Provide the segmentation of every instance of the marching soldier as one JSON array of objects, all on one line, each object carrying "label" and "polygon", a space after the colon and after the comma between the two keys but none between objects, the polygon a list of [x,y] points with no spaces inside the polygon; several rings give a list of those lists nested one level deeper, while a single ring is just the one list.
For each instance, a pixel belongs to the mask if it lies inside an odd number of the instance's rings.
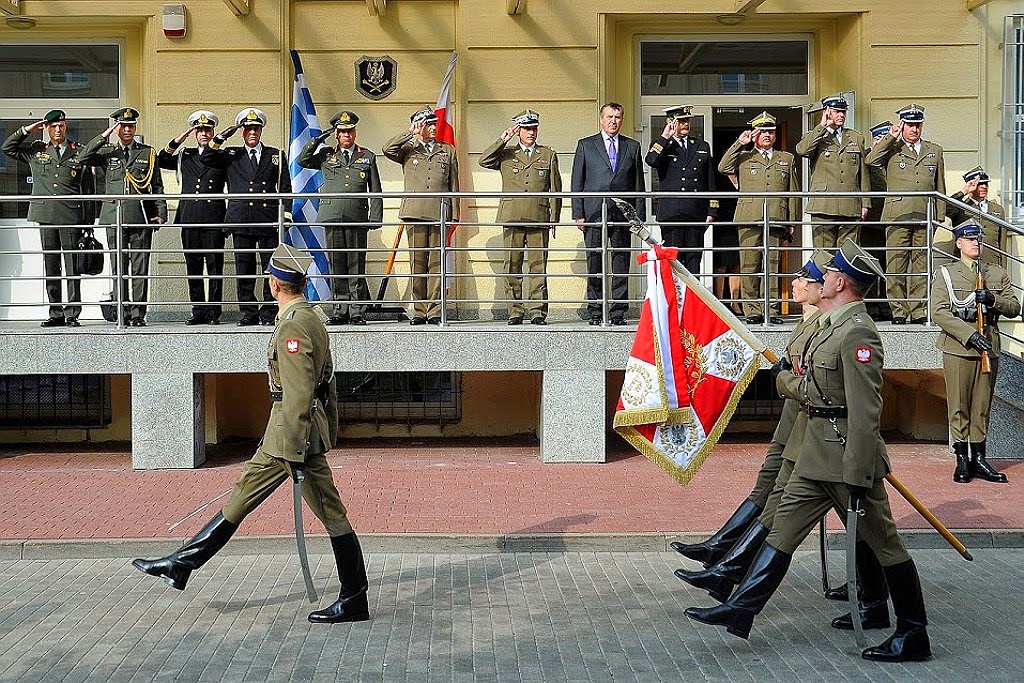
[{"label": "marching soldier", "polygon": [[[888,285],[887,296],[893,309],[893,324],[918,324],[927,322],[925,298],[927,291],[927,236],[932,227],[923,224],[927,216],[927,199],[895,195],[886,197],[881,220],[890,223],[886,236]],[[885,171],[888,191],[945,192],[943,150],[939,145],[921,138],[926,111],[917,104],[909,104],[898,112],[900,120],[867,155],[867,165]],[[932,220],[942,223],[944,206],[940,201]]]},{"label": "marching soldier", "polygon": [[857,532],[877,555],[890,590],[896,616],[896,632],[880,645],[863,650],[864,659],[893,662],[926,660],[931,657],[926,614],[918,572],[895,527],[882,481],[890,466],[880,434],[882,349],[878,333],[863,304],[864,294],[876,278],[884,275],[878,262],[850,240],[835,255],[828,267],[822,296],[830,301],[830,310],[819,322],[819,331],[809,342],[804,360],[805,374],[797,375],[783,367],[775,368],[777,387],[782,395],[801,401],[808,420],[795,466],[775,514],[772,529],[737,589],[723,605],[707,609],[687,608],[686,615],[703,623],[726,626],[729,633],[746,639],[756,614],[760,612],[780,584],[790,564],[793,553],[821,517],[832,507],[863,512]]},{"label": "marching soldier", "polygon": [[[328,320],[328,325],[366,325],[364,315],[370,295],[365,277],[368,230],[381,227],[383,218],[383,203],[380,197],[364,198],[320,198],[317,219],[325,230],[328,240],[333,297],[336,301],[333,315]],[[297,160],[300,167],[320,170],[323,177],[322,194],[381,192],[381,183],[375,153],[356,144],[358,117],[353,111],[341,111],[330,120],[331,128],[305,145]],[[333,135],[337,143],[336,147],[317,148]],[[364,303],[345,303],[358,300]]]},{"label": "marching soldier", "polygon": [[[766,202],[768,219],[770,223],[769,246],[776,250],[783,241],[791,241],[794,230],[793,225],[777,225],[782,222],[799,220],[799,202],[798,198],[774,199],[743,197],[743,193],[760,192],[799,192],[795,157],[790,153],[774,149],[776,137],[776,118],[764,111],[749,122],[753,129],[744,131],[722,157],[718,169],[723,175],[735,175],[739,196],[733,222],[749,225],[740,225],[741,270],[744,274],[741,291],[747,323],[752,325],[764,323],[765,317],[762,283],[767,278],[771,299],[778,300],[778,277],[781,267],[781,251],[775,251],[770,264],[763,261],[763,224]],[[783,321],[775,309],[769,316],[772,323],[780,325]],[[764,269],[765,275],[754,275]]]},{"label": "marching soldier", "polygon": [[[542,197],[537,199],[521,198],[501,198],[496,221],[504,226],[505,265],[507,296],[510,300],[508,325],[520,325],[526,312],[534,325],[546,325],[548,291],[546,277],[548,240],[560,218],[562,202],[561,197]],[[557,153],[549,147],[537,144],[539,113],[527,108],[512,118],[513,126],[504,130],[499,139],[484,150],[479,161],[481,167],[501,171],[503,192],[560,192],[562,188]],[[523,270],[524,252],[529,282],[527,298],[531,303],[528,312],[523,305]],[[514,147],[507,146],[514,136],[519,139]]]},{"label": "marching soldier", "polygon": [[795,150],[797,155],[810,161],[810,192],[822,194],[808,198],[806,210],[812,217],[813,244],[817,248],[835,249],[849,239],[860,244],[860,222],[866,218],[869,206],[868,197],[836,197],[826,193],[839,192],[866,192],[870,190],[870,179],[865,160],[867,149],[863,135],[858,131],[844,127],[849,105],[840,93],[821,100],[822,113],[820,122],[797,143]]},{"label": "marching soldier", "polygon": [[[645,158],[645,163],[657,171],[659,180],[659,191],[685,192],[714,192],[716,188],[716,176],[709,143],[689,135],[692,115],[690,106],[679,105],[664,109],[667,119],[662,135],[652,145]],[[718,215],[718,199],[688,197],[682,195],[657,198],[656,216],[661,226],[663,240],[666,245],[682,248],[684,266],[692,273],[699,273],[705,231]],[[686,225],[668,225],[672,223],[704,223],[700,226]]]},{"label": "marching soldier", "polygon": [[[80,283],[74,265],[74,252],[83,226],[91,225],[93,218],[92,202],[70,201],[30,202],[27,219],[39,225],[42,250],[49,252],[43,255],[44,272],[46,277],[45,289],[50,306],[47,320],[41,322],[41,327],[80,326],[78,319],[81,310]],[[52,109],[40,120],[30,126],[20,127],[3,142],[3,154],[29,165],[32,181],[32,195],[41,196],[95,194],[95,179],[91,169],[84,168],[79,157],[81,145],[67,138],[67,123],[65,111]],[[63,304],[61,281],[63,260],[66,277],[67,304]],[[39,134],[43,129],[47,130],[49,142],[30,137]]]},{"label": "marching soldier", "polygon": [[[441,230],[442,211],[446,225],[458,221],[458,207],[449,199],[405,197],[401,203],[399,218],[406,223],[411,254],[412,294],[415,301],[411,325],[433,324],[439,325],[441,321],[440,292],[440,258],[442,241],[446,239]],[[437,140],[437,117],[432,108],[425,107],[411,115],[409,130],[387,141],[383,151],[385,157],[403,166],[405,192],[459,192],[458,165],[454,146]]]},{"label": "marching soldier", "polygon": [[[980,165],[962,175],[966,184],[963,189],[950,196],[954,199],[963,202],[995,218],[1006,221],[1007,217],[1005,209],[997,202],[988,198],[990,177]],[[999,249],[988,248],[982,250],[982,261],[1006,268],[1006,253],[1009,246],[1009,235],[1004,227],[983,217],[978,217],[956,207],[948,206],[947,213],[953,227],[957,226],[967,221],[979,222],[988,236],[987,242]],[[952,255],[953,242],[935,244],[935,249]]]},{"label": "marching soldier", "polygon": [[[235,253],[237,299],[242,314],[237,326],[273,325],[277,307],[271,296],[269,281],[263,280],[263,305],[256,299],[255,289],[258,255],[262,269],[266,271],[272,252],[279,244],[278,223],[280,202],[255,198],[251,200],[229,200],[225,218],[227,232],[231,234]],[[227,128],[213,138],[206,153],[199,156],[201,163],[226,171],[228,193],[291,193],[291,181],[286,158],[282,150],[262,144],[261,137],[268,117],[257,108],[245,108],[237,114],[234,125]],[[243,132],[243,146],[221,149],[224,144],[240,127]],[[285,210],[285,218],[290,217],[290,210]]]},{"label": "marching soldier", "polygon": [[[191,316],[185,321],[186,325],[219,324],[222,311],[224,250],[226,239],[223,226],[226,208],[225,201],[221,199],[179,200],[174,222],[181,225],[181,238],[188,281],[189,300],[193,303]],[[199,159],[209,152],[209,146],[220,119],[211,111],[200,110],[191,114],[188,120],[189,128],[176,138],[172,139],[157,157],[161,169],[176,171],[179,179],[182,194],[223,194],[226,186],[226,171],[206,165]],[[194,148],[186,148],[181,146],[192,133],[198,145]],[[209,298],[206,297],[203,274],[204,266],[209,277]]]},{"label": "marching soldier", "polygon": [[342,588],[339,599],[325,609],[312,612],[307,619],[313,623],[368,621],[367,579],[360,545],[337,490],[325,454],[335,443],[338,427],[337,393],[329,336],[318,314],[303,297],[307,271],[313,259],[291,246],[279,245],[269,262],[269,285],[280,309],[268,348],[268,369],[272,406],[266,432],[254,456],[246,464],[227,505],[211,519],[201,531],[170,555],[156,560],[135,559],[132,564],[142,572],[162,578],[170,587],[183,591],[192,572],[203,566],[229,541],[242,521],[290,477],[305,482],[301,490],[306,503],[328,530]]},{"label": "marching soldier", "polygon": [[[1021,305],[1013,290],[1007,272],[998,264],[985,262],[983,257],[982,228],[979,222],[972,220],[959,225],[954,231],[955,245],[961,257],[954,264],[940,266],[931,286],[932,318],[942,331],[935,345],[943,352],[943,366],[947,389],[948,419],[957,463],[953,477],[955,483],[968,483],[974,477],[997,483],[1007,483],[1007,476],[993,469],[986,460],[986,444],[990,407],[998,370],[1000,349],[999,317],[1014,318],[1021,313]],[[982,370],[982,354],[987,354],[991,370],[988,374]],[[983,316],[983,332],[978,332],[978,314]],[[977,286],[979,272],[983,283],[981,289]]]},{"label": "marching soldier", "polygon": [[[126,194],[161,195],[164,190],[154,147],[135,141],[139,112],[131,107],[125,107],[112,113],[113,124],[83,147],[79,157],[83,164],[103,168],[105,180],[104,193],[114,195]],[[167,219],[166,200],[157,198],[147,200],[123,202],[121,210],[122,240],[121,245],[124,250],[120,262],[112,253],[113,275],[120,284],[126,324],[132,326],[146,326],[145,316],[148,293],[148,280],[153,234]],[[107,225],[108,245],[113,249],[117,244],[117,201],[103,201],[99,223]],[[116,132],[117,143],[108,143],[109,135]]]}]

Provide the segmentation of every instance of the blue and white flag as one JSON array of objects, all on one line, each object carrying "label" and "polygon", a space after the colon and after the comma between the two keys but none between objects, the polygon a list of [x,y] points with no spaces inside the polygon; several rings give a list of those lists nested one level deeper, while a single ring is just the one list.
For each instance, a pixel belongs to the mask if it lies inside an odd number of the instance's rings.
[{"label": "blue and white flag", "polygon": [[[306,84],[299,56],[296,50],[290,50],[295,70],[290,122],[289,169],[293,191],[297,193],[317,193],[323,184],[323,177],[319,170],[301,168],[296,161],[304,146],[322,132],[311,96]],[[309,300],[331,300],[331,288],[328,279],[314,276],[329,274],[329,262],[324,249],[326,243],[324,227],[315,224],[319,205],[318,198],[306,199],[294,199],[292,206],[292,223],[285,236],[286,243],[307,250],[313,258],[306,295]]]}]

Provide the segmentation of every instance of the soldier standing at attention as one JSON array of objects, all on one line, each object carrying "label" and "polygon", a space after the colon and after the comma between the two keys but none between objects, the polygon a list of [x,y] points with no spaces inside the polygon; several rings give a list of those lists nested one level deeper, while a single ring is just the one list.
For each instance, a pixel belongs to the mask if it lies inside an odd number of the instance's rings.
[{"label": "soldier standing at attention", "polygon": [[[125,107],[112,113],[113,124],[83,147],[80,153],[80,161],[86,165],[102,167],[105,172],[105,194],[115,195],[126,194],[161,195],[164,190],[154,147],[135,141],[139,112],[131,107]],[[119,264],[116,255],[112,253],[112,272],[121,289],[125,324],[132,326],[146,326],[146,304],[148,296],[148,280],[153,234],[167,219],[166,200],[156,199],[123,202],[121,212],[121,245],[124,251]],[[117,224],[117,201],[103,201],[99,222],[107,226],[108,244],[111,249],[118,245]],[[108,136],[116,132],[117,143],[108,143]]]},{"label": "soldier standing at attention", "polygon": [[341,584],[340,598],[327,608],[310,613],[308,620],[314,623],[332,623],[368,620],[367,579],[359,541],[347,517],[325,455],[334,444],[338,428],[337,392],[329,336],[318,314],[303,297],[311,258],[292,246],[279,245],[269,262],[269,285],[280,308],[267,353],[272,408],[266,431],[256,453],[247,463],[227,505],[209,521],[202,530],[171,555],[155,560],[135,559],[133,565],[142,572],[162,578],[170,587],[183,591],[191,573],[204,565],[228,542],[243,520],[288,479],[303,474],[302,497],[329,532]]},{"label": "soldier standing at attention", "polygon": [[[28,220],[39,225],[42,250],[49,252],[43,255],[44,272],[46,277],[45,289],[50,306],[47,320],[41,322],[41,327],[80,326],[80,280],[75,278],[74,253],[83,226],[90,226],[93,219],[92,202],[70,201],[29,203]],[[65,111],[52,109],[42,120],[26,127],[20,127],[3,142],[3,154],[29,165],[32,181],[32,194],[38,196],[95,194],[95,181],[92,169],[84,169],[79,157],[80,149],[79,143],[67,139],[67,123]],[[63,304],[61,281],[63,260],[67,281],[67,304]],[[50,142],[28,137],[39,133],[45,128]]]},{"label": "soldier standing at attention", "polygon": [[[776,119],[765,111],[749,122],[753,129],[743,132],[722,157],[718,169],[723,175],[735,175],[739,193],[733,222],[749,225],[740,225],[741,270],[744,274],[741,291],[747,324],[762,324],[765,319],[762,284],[767,278],[771,300],[779,300],[778,276],[781,268],[781,251],[769,252],[770,262],[763,261],[764,234],[763,225],[766,202],[768,219],[771,223],[769,237],[769,246],[776,250],[783,241],[789,241],[794,231],[793,225],[778,225],[774,223],[799,220],[799,199],[744,197],[742,193],[761,192],[799,192],[795,157],[790,153],[773,149],[776,138]],[[782,324],[776,302],[769,316],[772,324]],[[763,268],[765,275],[757,275]]]},{"label": "soldier standing at attention", "polygon": [[[327,321],[327,325],[366,325],[364,315],[370,295],[365,277],[368,230],[381,227],[383,218],[383,200],[379,197],[368,198],[320,198],[317,220],[324,227],[328,241],[332,290],[335,301],[334,313]],[[341,111],[330,120],[331,128],[305,145],[297,160],[299,167],[321,170],[323,178],[320,194],[349,193],[381,193],[381,184],[375,153],[356,144],[358,117],[353,111]],[[317,149],[333,134],[337,147]]]},{"label": "soldier standing at attention", "polygon": [[[270,292],[269,281],[264,280],[262,305],[256,300],[255,289],[258,255],[262,269],[266,271],[272,252],[279,244],[278,221],[281,201],[253,198],[249,200],[229,200],[225,218],[227,231],[232,235],[236,269],[236,293],[242,315],[237,326],[273,325],[277,309]],[[291,193],[291,182],[286,158],[282,150],[262,144],[261,138],[267,119],[265,113],[256,108],[245,108],[236,115],[235,124],[214,137],[207,152],[198,157],[203,164],[226,170],[228,193]],[[220,149],[224,144],[240,127],[243,132],[243,146]],[[286,210],[283,215],[290,219],[290,211]]]},{"label": "soldier standing at attention", "polygon": [[[996,201],[989,199],[989,175],[980,165],[962,175],[965,182],[963,189],[950,196],[954,199],[960,201],[981,211],[990,216],[1006,221],[1007,217],[1005,209]],[[992,248],[983,249],[981,259],[986,262],[995,263],[1006,269],[1006,253],[1009,246],[1009,236],[1006,229],[992,221],[987,220],[984,216],[978,217],[956,207],[948,206],[947,213],[953,226],[957,226],[967,221],[978,222],[989,237],[987,243],[997,247],[998,251]]]},{"label": "soldier standing at attention", "polygon": [[[508,325],[520,325],[526,312],[534,325],[546,325],[548,291],[546,276],[549,239],[559,220],[562,203],[561,197],[540,197],[536,199],[524,198],[504,198],[500,200],[496,221],[504,226],[506,296],[510,299]],[[480,166],[501,172],[503,192],[560,192],[562,188],[557,153],[549,147],[537,144],[539,113],[527,108],[512,119],[513,125],[504,131],[499,139],[484,150],[479,161]],[[523,270],[524,250],[529,283],[527,298],[531,303],[527,312],[523,304]],[[513,148],[506,145],[515,137],[519,139]]]},{"label": "soldier standing at attention", "polygon": [[812,235],[815,248],[836,249],[849,238],[860,245],[860,222],[866,218],[870,203],[868,197],[835,197],[823,193],[842,192],[870,192],[870,178],[865,161],[867,150],[864,137],[860,132],[845,127],[849,103],[839,94],[821,99],[822,113],[820,123],[798,142],[795,149],[797,156],[809,159],[810,173],[810,192],[824,194],[809,197],[806,210],[812,217]]},{"label": "soldier standing at attention", "polygon": [[[895,195],[886,197],[881,220],[891,223],[887,230],[886,245],[888,250],[886,267],[888,288],[887,295],[893,310],[893,324],[926,323],[927,265],[927,236],[933,227],[923,223],[927,217],[928,199]],[[945,192],[943,149],[936,144],[922,139],[925,110],[918,105],[909,104],[898,112],[900,120],[867,155],[867,165],[885,171],[888,191]],[[933,220],[941,224],[944,216],[944,204],[937,201]]]},{"label": "soldier standing at attention", "polygon": [[[174,222],[181,225],[181,238],[188,281],[189,300],[193,303],[191,316],[185,321],[186,325],[219,324],[222,311],[224,250],[226,239],[223,227],[226,207],[223,199],[179,200]],[[212,111],[200,110],[190,115],[188,121],[190,128],[171,141],[157,156],[161,169],[177,171],[182,194],[223,194],[226,186],[226,173],[223,169],[208,166],[200,161],[200,157],[209,152],[209,146],[219,119]],[[181,145],[193,132],[198,147],[184,149]],[[206,297],[203,274],[204,266],[209,277],[209,298]]]},{"label": "soldier standing at attention", "polygon": [[[441,232],[442,212],[446,227],[459,219],[458,206],[448,199],[405,197],[401,203],[399,217],[406,224],[411,252],[412,295],[415,302],[411,325],[433,324],[438,326],[441,322],[440,289],[442,285],[439,275],[442,242],[448,237]],[[454,147],[436,139],[437,117],[432,108],[425,107],[411,115],[408,131],[392,138],[386,144],[383,151],[385,157],[403,166],[405,192],[459,192],[458,164]]]},{"label": "soldier standing at attention", "polygon": [[[652,145],[645,158],[645,163],[658,172],[660,192],[714,192],[716,188],[715,171],[708,142],[689,136],[692,115],[690,106],[679,105],[664,109],[667,119],[662,135]],[[681,195],[656,198],[656,215],[661,227],[663,241],[666,245],[681,248],[683,265],[692,273],[699,274],[705,231],[718,215],[718,199],[688,197]],[[666,225],[670,223],[702,223],[705,225]]]},{"label": "soldier standing at attention", "polygon": [[[999,317],[1014,318],[1021,313],[1021,305],[1013,290],[1007,272],[998,264],[985,262],[983,258],[982,229],[979,222],[972,220],[958,226],[954,231],[955,246],[961,257],[955,263],[940,267],[931,285],[932,318],[942,331],[935,345],[943,354],[943,367],[947,390],[948,419],[957,463],[953,477],[955,483],[968,483],[974,477],[997,483],[1007,483],[1007,476],[993,469],[986,460],[986,445],[990,407],[998,371],[1000,348]],[[981,353],[988,353],[991,370],[988,374],[981,371]],[[984,333],[977,331],[978,314],[984,315]],[[977,288],[979,271],[982,277],[983,287]]]}]

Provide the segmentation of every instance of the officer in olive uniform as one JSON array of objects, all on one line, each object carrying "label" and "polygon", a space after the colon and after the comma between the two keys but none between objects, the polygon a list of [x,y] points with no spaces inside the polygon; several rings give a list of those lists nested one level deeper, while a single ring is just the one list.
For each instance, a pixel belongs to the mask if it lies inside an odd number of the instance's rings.
[{"label": "officer in olive uniform", "polygon": [[[263,281],[263,304],[256,299],[255,289],[258,255],[263,271],[267,268],[271,254],[279,244],[278,224],[281,201],[254,198],[250,200],[229,200],[225,218],[227,232],[232,235],[236,270],[236,293],[242,315],[237,324],[241,326],[273,325],[277,307],[272,300],[268,280]],[[260,142],[267,119],[265,113],[255,108],[245,108],[237,114],[234,125],[224,130],[213,138],[208,151],[199,157],[202,163],[226,171],[228,193],[288,193],[292,191],[287,159],[283,151]],[[243,132],[243,146],[222,149],[224,144],[240,127]],[[290,208],[284,211],[285,218],[290,218]]]},{"label": "officer in olive uniform", "polygon": [[[320,198],[317,220],[325,228],[330,254],[333,296],[336,302],[333,315],[328,320],[328,325],[366,325],[364,315],[370,295],[365,277],[368,230],[382,227],[383,206],[381,197],[364,198]],[[305,145],[297,160],[299,167],[321,170],[323,178],[321,194],[381,192],[381,183],[375,153],[356,144],[358,117],[353,111],[341,111],[330,120],[331,128]],[[317,150],[332,134],[338,145]],[[364,303],[345,303],[358,300]]]},{"label": "officer in olive uniform", "polygon": [[[412,294],[414,301],[414,315],[410,321],[411,325],[441,324],[440,290],[440,261],[442,241],[446,239],[440,224],[443,218],[445,232],[452,222],[458,222],[459,216],[458,207],[449,199],[413,197],[403,197],[399,214],[400,219],[405,222],[411,253]],[[385,157],[403,166],[405,192],[459,192],[458,164],[455,149],[452,145],[437,140],[437,117],[431,107],[425,107],[411,115],[409,130],[392,138],[385,144],[383,151]]]},{"label": "officer in olive uniform", "polygon": [[[971,220],[960,225],[954,230],[955,246],[961,257],[955,263],[939,267],[931,286],[932,318],[942,331],[936,343],[937,348],[943,352],[943,366],[947,390],[948,419],[957,463],[953,478],[956,483],[968,483],[974,476],[995,483],[1007,483],[1007,476],[994,470],[986,461],[986,444],[990,407],[998,370],[1000,350],[999,317],[1015,318],[1021,313],[1021,306],[1006,271],[1000,265],[986,262],[983,257],[982,228],[979,222]],[[988,374],[981,371],[981,353],[987,353],[991,369]],[[977,324],[979,308],[984,320],[983,332],[979,332]],[[977,287],[979,270],[982,278],[982,288]]]},{"label": "officer in olive uniform", "polygon": [[806,210],[812,217],[812,229],[813,243],[816,248],[835,249],[849,238],[860,244],[860,224],[868,213],[869,201],[868,197],[836,197],[826,193],[839,192],[869,192],[870,178],[865,160],[868,147],[860,131],[844,127],[849,104],[839,93],[821,100],[822,113],[820,122],[797,143],[795,150],[798,156],[808,159],[810,167],[810,191],[819,195],[808,198]]},{"label": "officer in olive uniform", "polygon": [[[717,169],[724,175],[735,175],[739,196],[733,221],[742,224],[740,228],[741,270],[745,275],[742,280],[741,295],[746,300],[743,304],[747,324],[762,324],[765,318],[762,284],[765,276],[752,274],[765,270],[769,278],[771,299],[778,299],[778,277],[781,266],[781,251],[775,251],[769,264],[763,262],[763,224],[766,201],[768,219],[771,223],[769,241],[770,248],[778,248],[782,241],[790,241],[794,230],[793,225],[777,225],[778,222],[796,221],[800,219],[799,199],[743,197],[742,193],[759,192],[794,192],[799,190],[795,157],[790,153],[774,149],[776,134],[776,119],[765,111],[749,122],[753,129],[743,132],[724,154]],[[781,324],[783,319],[776,314],[769,314],[771,323]]]},{"label": "officer in olive uniform", "polygon": [[[181,238],[188,281],[189,299],[192,303],[192,315],[185,321],[186,325],[219,324],[222,311],[224,250],[226,238],[222,225],[225,217],[226,205],[223,199],[205,199],[201,200],[180,200],[175,216],[175,222],[181,226]],[[201,162],[200,157],[209,152],[209,146],[219,119],[214,113],[206,110],[197,110],[188,117],[189,128],[176,138],[172,139],[158,155],[158,163],[162,169],[175,171],[178,177],[182,194],[223,194],[226,186],[226,173],[224,169],[212,167]],[[197,144],[195,148],[181,147],[189,135],[194,133]],[[203,273],[205,267],[209,282],[209,298],[206,297]],[[193,225],[202,227],[184,227]]]},{"label": "officer in olive uniform", "polygon": [[[658,173],[658,192],[716,192],[716,175],[709,144],[705,141],[689,135],[692,115],[690,106],[679,105],[663,109],[667,119],[662,135],[651,145],[644,162]],[[681,248],[683,265],[692,273],[699,273],[706,228],[718,217],[718,199],[688,197],[682,194],[678,196],[656,198],[656,215],[660,224],[664,244]],[[699,223],[704,225],[670,225],[673,223]]]},{"label": "officer in olive uniform", "polygon": [[192,571],[199,569],[226,544],[246,516],[254,510],[284,482],[303,473],[302,497],[323,524],[329,533],[341,583],[340,599],[325,609],[311,613],[308,620],[316,624],[368,620],[367,579],[359,541],[347,517],[325,455],[337,439],[338,419],[336,384],[329,337],[319,314],[303,297],[307,270],[313,259],[292,246],[280,244],[271,257],[268,272],[271,290],[280,307],[267,353],[272,409],[265,434],[254,456],[247,463],[228,503],[200,532],[169,556],[154,560],[136,559],[132,564],[141,571],[159,577],[176,590],[184,589]]},{"label": "officer in olive uniform", "polygon": [[[547,252],[550,236],[559,220],[562,204],[561,197],[542,197],[537,199],[521,198],[504,198],[500,200],[496,221],[503,226],[505,250],[506,296],[510,299],[508,325],[520,325],[526,312],[532,324],[545,325],[548,308],[547,269]],[[502,192],[560,192],[562,188],[557,153],[549,147],[537,144],[540,117],[537,112],[527,109],[512,118],[513,125],[505,130],[500,137],[483,151],[479,161],[481,167],[502,172]],[[524,251],[529,283],[527,298],[531,306],[527,311],[523,304],[523,271]],[[514,147],[507,146],[514,136],[518,139]]]},{"label": "officer in olive uniform", "polygon": [[[884,197],[872,197],[869,202],[867,214],[861,232],[859,243],[884,265],[886,259],[885,250],[885,227],[880,224],[884,203]],[[865,303],[870,316],[876,321],[892,319],[892,312],[883,290],[884,281],[879,278],[868,292],[867,298],[877,300]],[[877,167],[867,166],[871,192],[884,192],[886,188],[885,170]],[[871,140],[868,152],[878,144],[889,131],[893,125],[891,121],[887,120],[877,124],[870,129]]]},{"label": "officer in olive uniform", "polygon": [[[92,203],[77,201],[29,202],[28,220],[39,225],[42,250],[49,252],[43,255],[46,294],[50,305],[48,319],[41,323],[41,327],[79,326],[80,302],[80,281],[74,267],[74,254],[83,226],[90,226],[94,218]],[[92,169],[84,168],[79,158],[80,144],[67,138],[67,123],[65,111],[52,109],[42,120],[25,127],[20,127],[4,141],[2,149],[4,154],[28,165],[32,179],[32,196],[95,194],[95,180]],[[62,258],[67,279],[67,304],[62,304]],[[44,129],[48,131],[50,142],[44,142],[37,138],[28,139]]]},{"label": "officer in olive uniform", "polygon": [[[952,225],[956,227],[969,220],[981,224],[986,235],[986,243],[996,247],[983,249],[981,260],[987,263],[994,263],[1006,269],[1006,253],[1009,247],[1009,235],[1007,230],[993,221],[971,214],[967,211],[953,206],[947,206],[946,211]],[[963,189],[950,196],[991,216],[1006,222],[1007,216],[1005,209],[997,202],[988,198],[990,177],[980,165],[962,175],[966,184]],[[956,262],[953,239],[941,240],[936,236],[934,243],[937,264]]]},{"label": "officer in olive uniform", "polygon": [[882,479],[890,468],[880,430],[882,367],[882,348],[877,329],[864,308],[863,297],[873,280],[883,275],[880,264],[850,240],[837,252],[828,267],[822,296],[831,302],[829,312],[819,320],[819,330],[809,341],[804,357],[805,373],[799,376],[784,366],[775,368],[777,389],[785,396],[802,402],[807,421],[799,455],[776,512],[772,528],[739,587],[723,605],[708,609],[688,608],[685,614],[700,622],[725,626],[732,635],[747,638],[755,615],[761,611],[784,577],[796,548],[830,507],[863,511],[857,533],[877,554],[892,596],[896,620],[896,632],[882,644],[862,652],[865,659],[896,662],[925,660],[931,656],[924,602],[916,566],[904,546],[893,521]]},{"label": "officer in olive uniform", "polygon": [[[927,236],[932,228],[923,224],[927,216],[927,198],[908,197],[896,195],[885,198],[882,220],[891,224],[887,230],[886,245],[888,250],[886,267],[888,288],[887,296],[893,309],[893,324],[926,323],[927,265]],[[885,170],[888,191],[945,192],[943,150],[939,145],[921,138],[925,116],[925,110],[917,104],[911,104],[898,111],[900,120],[867,155],[867,165]],[[944,216],[944,203],[938,201],[933,219],[941,224]],[[895,222],[917,222],[921,224],[891,225]]]},{"label": "officer in olive uniform", "polygon": [[[140,113],[131,107],[125,107],[112,113],[113,124],[83,147],[79,155],[82,164],[103,168],[105,180],[104,194],[112,195],[129,194],[162,195],[164,191],[155,148],[134,140]],[[167,219],[166,201],[158,198],[139,201],[126,201],[121,204],[121,245],[124,251],[119,265],[112,253],[112,273],[121,280],[121,295],[124,306],[125,325],[145,326],[146,304],[148,296],[148,280],[153,234]],[[103,201],[100,213],[100,223],[107,225],[108,244],[111,249],[118,245],[117,224],[117,201]],[[108,143],[108,137],[116,131],[117,143]]]}]

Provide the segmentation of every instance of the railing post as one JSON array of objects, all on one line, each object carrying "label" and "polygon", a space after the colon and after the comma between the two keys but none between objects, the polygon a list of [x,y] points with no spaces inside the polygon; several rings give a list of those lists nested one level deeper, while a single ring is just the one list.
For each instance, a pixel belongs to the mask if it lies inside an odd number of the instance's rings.
[{"label": "railing post", "polygon": [[932,279],[932,261],[933,237],[933,218],[935,215],[935,196],[928,196],[926,203],[926,239],[925,264],[925,274],[926,278],[925,287],[926,325],[931,325],[931,305],[930,286]]},{"label": "railing post", "polygon": [[610,308],[608,298],[608,261],[609,257],[608,244],[609,235],[608,214],[608,204],[607,200],[602,200],[601,227],[601,287],[602,309],[602,326],[608,326],[610,318]]},{"label": "railing post", "polygon": [[112,298],[116,303],[116,325],[118,329],[124,329],[124,299],[123,295],[125,282],[124,278],[123,229],[123,200],[116,200],[115,207],[115,224],[116,248],[114,264],[114,282],[115,292]]},{"label": "railing post", "polygon": [[448,251],[447,244],[447,204],[443,197],[440,201],[440,221],[439,225],[440,231],[440,253],[439,274],[441,318],[441,326],[447,326],[447,268],[446,260]]},{"label": "railing post", "polygon": [[765,323],[771,325],[771,308],[770,304],[771,300],[770,269],[770,254],[769,243],[770,235],[768,201],[767,195],[764,199],[762,215],[763,223],[763,238],[762,242],[763,258],[763,270],[764,274],[763,287],[763,301],[764,307],[763,314]]}]

